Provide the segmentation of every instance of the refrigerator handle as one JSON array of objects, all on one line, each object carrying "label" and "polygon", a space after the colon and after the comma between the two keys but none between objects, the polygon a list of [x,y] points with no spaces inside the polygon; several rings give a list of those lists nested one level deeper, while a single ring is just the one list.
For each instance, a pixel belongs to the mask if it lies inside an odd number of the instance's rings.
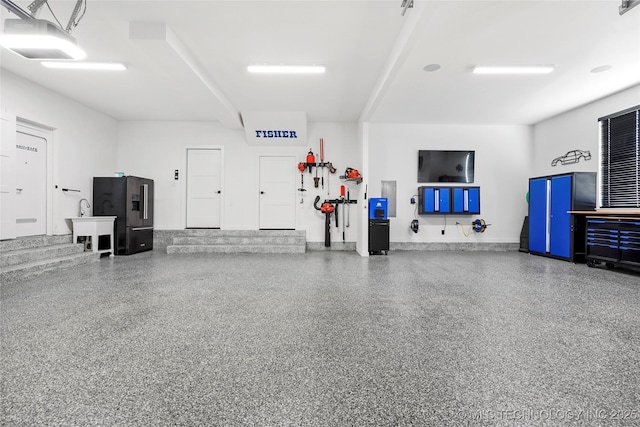
[{"label": "refrigerator handle", "polygon": [[144,184],[142,185],[143,191],[143,219],[148,219],[148,184]]}]

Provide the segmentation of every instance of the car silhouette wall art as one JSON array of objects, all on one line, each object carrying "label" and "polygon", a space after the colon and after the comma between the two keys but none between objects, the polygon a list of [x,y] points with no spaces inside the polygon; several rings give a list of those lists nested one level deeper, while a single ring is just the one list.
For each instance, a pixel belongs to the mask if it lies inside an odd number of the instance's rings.
[{"label": "car silhouette wall art", "polygon": [[556,158],[551,161],[551,166],[555,166],[558,164],[564,165],[578,163],[582,157],[585,161],[591,160],[591,154],[589,150],[571,150],[564,155]]}]

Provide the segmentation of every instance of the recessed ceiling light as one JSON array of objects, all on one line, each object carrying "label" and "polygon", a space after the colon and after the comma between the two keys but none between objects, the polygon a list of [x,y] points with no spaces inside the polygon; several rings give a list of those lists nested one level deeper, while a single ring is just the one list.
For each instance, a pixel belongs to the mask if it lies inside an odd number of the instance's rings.
[{"label": "recessed ceiling light", "polygon": [[423,68],[424,71],[429,72],[433,72],[438,70],[442,67],[441,66],[440,64],[429,64],[424,67]]},{"label": "recessed ceiling light", "polygon": [[611,65],[604,65],[593,68],[592,70],[589,71],[592,73],[599,73],[607,71],[613,68]]},{"label": "recessed ceiling light", "polygon": [[306,66],[277,65],[276,65],[254,65],[246,67],[250,73],[269,74],[321,74],[325,72],[325,67],[320,65]]},{"label": "recessed ceiling light", "polygon": [[98,70],[117,71],[121,71],[126,70],[126,66],[121,63],[114,63],[92,62],[66,62],[68,61],[61,62],[47,61],[41,63],[44,67],[56,69],[65,69],[88,70]]},{"label": "recessed ceiling light", "polygon": [[556,67],[552,65],[537,65],[533,66],[474,66],[472,72],[475,74],[547,74],[553,72]]}]

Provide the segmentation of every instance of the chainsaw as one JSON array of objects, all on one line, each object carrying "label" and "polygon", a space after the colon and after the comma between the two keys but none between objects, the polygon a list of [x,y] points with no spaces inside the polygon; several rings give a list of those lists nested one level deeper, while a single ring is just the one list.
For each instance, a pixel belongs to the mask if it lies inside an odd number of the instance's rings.
[{"label": "chainsaw", "polygon": [[357,179],[362,178],[362,177],[358,170],[353,168],[347,168],[345,171],[345,178],[348,179]]}]

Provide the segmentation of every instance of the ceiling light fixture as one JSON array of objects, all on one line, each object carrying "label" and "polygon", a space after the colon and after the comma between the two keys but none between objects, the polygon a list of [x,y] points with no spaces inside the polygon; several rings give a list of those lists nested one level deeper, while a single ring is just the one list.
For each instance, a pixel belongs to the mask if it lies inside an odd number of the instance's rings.
[{"label": "ceiling light fixture", "polygon": [[46,61],[42,62],[43,67],[54,69],[65,69],[88,70],[122,71],[126,70],[126,66],[121,63],[90,62],[74,62],[60,61],[62,62],[54,61]]},{"label": "ceiling light fixture", "polygon": [[0,45],[27,59],[69,59],[78,60],[86,57],[86,53],[76,45],[75,39],[69,34],[59,28],[54,24],[46,20],[32,19],[7,19],[5,22],[4,34],[0,34]]},{"label": "ceiling light fixture", "polygon": [[520,75],[531,74],[547,74],[552,72],[555,70],[555,66],[551,65],[537,65],[535,66],[474,66],[472,72],[476,74]]},{"label": "ceiling light fixture", "polygon": [[325,66],[318,65],[308,66],[275,65],[252,65],[247,67],[247,71],[251,73],[264,74],[321,74],[325,72]]}]

